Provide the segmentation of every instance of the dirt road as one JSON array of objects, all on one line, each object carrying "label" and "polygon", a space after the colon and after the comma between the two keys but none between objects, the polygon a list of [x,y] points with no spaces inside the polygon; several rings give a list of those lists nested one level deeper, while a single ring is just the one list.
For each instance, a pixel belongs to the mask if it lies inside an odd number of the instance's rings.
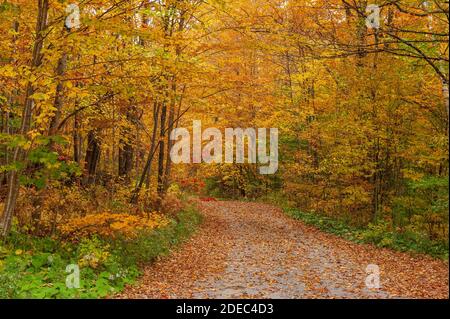
[{"label": "dirt road", "polygon": [[[408,254],[374,247],[370,245],[358,245],[319,231],[287,217],[276,207],[258,203],[236,202],[218,202],[200,202],[200,208],[205,217],[204,223],[196,234],[186,243],[178,248],[170,255],[147,267],[138,285],[127,289],[119,298],[448,298],[449,280],[448,265],[444,262],[423,256],[412,256]],[[375,275],[376,266],[379,268],[380,289],[367,288],[366,281],[368,275]],[[370,273],[366,272],[368,265],[376,265]]]}]

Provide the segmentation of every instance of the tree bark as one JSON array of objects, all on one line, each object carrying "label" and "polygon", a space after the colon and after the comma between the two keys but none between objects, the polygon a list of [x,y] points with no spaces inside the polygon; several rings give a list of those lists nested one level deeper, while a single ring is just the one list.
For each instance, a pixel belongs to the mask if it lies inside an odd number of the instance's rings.
[{"label": "tree bark", "polygon": [[175,79],[173,79],[172,88],[172,92],[171,103],[169,111],[168,124],[167,144],[166,155],[166,164],[164,174],[163,188],[163,192],[166,193],[169,186],[171,169],[171,164],[172,164],[170,156],[170,151],[174,143],[170,138],[171,131],[178,125],[178,120],[175,126],[174,120],[175,116],[176,98],[176,93],[177,88],[176,84]]},{"label": "tree bark", "polygon": [[155,101],[154,105],[153,126],[153,130],[150,149],[148,155],[144,169],[140,179],[134,191],[130,202],[136,204],[138,200],[140,192],[145,181],[146,181],[146,187],[148,191],[150,183],[150,174],[152,162],[157,149],[156,136],[157,138],[158,123],[160,107],[159,103]]},{"label": "tree bark", "polygon": [[75,114],[74,117],[73,141],[73,158],[75,162],[79,164],[81,159],[81,140],[79,131],[80,129],[80,123],[79,114]]},{"label": "tree bark", "polygon": [[63,105],[63,82],[61,78],[65,73],[67,65],[67,54],[64,52],[58,62],[56,73],[58,77],[58,82],[56,87],[55,98],[54,102],[55,114],[50,121],[50,125],[48,135],[51,136],[55,135],[57,133],[61,117],[61,113]]},{"label": "tree bark", "polygon": [[164,175],[165,171],[164,166],[165,156],[165,144],[166,128],[167,106],[165,100],[162,105],[161,115],[160,120],[160,128],[159,145],[158,168],[157,190],[158,198],[158,206],[160,206],[161,200],[164,195]]},{"label": "tree bark", "polygon": [[447,124],[446,129],[446,134],[448,135],[450,131],[449,130],[450,119],[449,118],[449,84],[447,80],[443,80],[442,83],[442,91],[444,100],[444,104],[446,113],[446,120]]},{"label": "tree bark", "polygon": [[97,171],[97,167],[99,162],[101,150],[101,145],[97,135],[99,130],[92,131],[92,129],[88,134],[88,144],[86,152],[85,163],[85,174],[84,184],[92,184],[95,180],[95,176]]},{"label": "tree bark", "polygon": [[[121,130],[121,137],[119,142],[118,171],[118,175],[126,180],[129,180],[129,175],[131,171],[133,163],[134,152],[133,147],[133,142],[136,140],[134,136],[132,136],[130,128],[126,127]],[[131,123],[135,122],[136,118],[136,112],[135,107],[132,106],[127,109],[126,116],[127,122]]]}]

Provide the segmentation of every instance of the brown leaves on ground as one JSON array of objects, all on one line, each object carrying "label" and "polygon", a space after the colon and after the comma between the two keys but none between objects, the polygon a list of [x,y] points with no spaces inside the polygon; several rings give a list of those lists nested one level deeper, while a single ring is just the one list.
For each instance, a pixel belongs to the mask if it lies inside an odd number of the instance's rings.
[{"label": "brown leaves on ground", "polygon": [[[449,298],[449,276],[447,263],[424,256],[415,256],[386,249],[381,249],[368,245],[358,245],[325,233],[287,217],[279,209],[269,205],[254,203],[232,202],[211,202],[199,202],[200,208],[205,217],[205,221],[196,235],[188,242],[168,256],[145,268],[143,277],[137,286],[128,288],[119,298]],[[366,288],[366,267],[371,264],[379,265],[381,289]]]}]

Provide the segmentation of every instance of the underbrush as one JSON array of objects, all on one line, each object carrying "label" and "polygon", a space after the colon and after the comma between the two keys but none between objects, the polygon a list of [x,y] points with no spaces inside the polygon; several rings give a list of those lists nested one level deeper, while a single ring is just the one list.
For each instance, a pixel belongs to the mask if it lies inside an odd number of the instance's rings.
[{"label": "underbrush", "polygon": [[383,247],[405,252],[421,253],[430,255],[437,258],[448,260],[449,254],[449,250],[448,243],[441,241],[432,241],[421,235],[410,231],[400,233],[398,232],[390,231],[386,222],[380,222],[376,224],[370,224],[365,228],[355,228],[348,225],[344,222],[340,220],[334,219],[314,213],[308,213],[302,212],[296,209],[288,208],[284,208],[285,213],[290,216],[307,224],[315,227],[325,232],[334,234],[348,240],[359,243],[368,243],[373,244],[379,247]]},{"label": "underbrush", "polygon": [[343,220],[322,215],[317,213],[307,212],[303,212],[297,209],[282,196],[278,194],[272,194],[271,196],[260,199],[265,202],[269,202],[282,208],[287,215],[295,219],[300,220],[306,224],[314,226],[322,231],[336,235],[350,241],[358,243],[373,244],[379,247],[389,248],[395,250],[405,252],[427,254],[439,259],[448,260],[449,256],[449,246],[448,241],[442,240],[431,240],[419,232],[411,228],[400,231],[394,231],[389,222],[385,220],[380,220],[365,227],[357,227],[351,226]]},{"label": "underbrush", "polygon": [[14,231],[5,243],[0,244],[0,298],[95,298],[111,296],[123,290],[126,284],[132,284],[139,275],[139,264],[153,261],[159,256],[167,254],[174,245],[178,244],[187,238],[201,221],[201,216],[194,208],[190,207],[182,210],[176,217],[170,219],[161,227],[139,229],[135,236],[125,236],[101,237],[96,234],[69,241],[63,240],[55,236],[50,236],[41,238]]}]

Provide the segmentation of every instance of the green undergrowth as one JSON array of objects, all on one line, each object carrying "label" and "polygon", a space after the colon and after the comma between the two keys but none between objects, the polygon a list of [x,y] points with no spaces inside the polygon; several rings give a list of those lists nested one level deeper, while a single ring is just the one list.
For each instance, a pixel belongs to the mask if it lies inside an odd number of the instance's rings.
[{"label": "green undergrowth", "polygon": [[[163,228],[142,233],[133,240],[122,239],[108,240],[95,237],[82,239],[77,243],[59,241],[55,238],[36,238],[15,232],[11,234],[6,242],[0,245],[0,298],[101,298],[113,295],[123,290],[126,284],[133,284],[140,274],[139,264],[151,262],[160,256],[167,255],[172,247],[187,239],[201,222],[201,215],[192,207],[179,213],[176,221],[172,219],[170,224]],[[79,270],[79,282],[76,278]]]},{"label": "green undergrowth", "polygon": [[295,219],[300,220],[306,224],[314,226],[322,231],[336,235],[350,241],[358,243],[367,243],[376,245],[378,247],[389,248],[397,251],[427,254],[444,260],[448,260],[449,249],[447,244],[443,242],[432,241],[425,237],[413,232],[397,232],[389,231],[387,223],[381,221],[376,224],[370,224],[365,228],[358,228],[352,227],[340,220],[334,219],[314,213],[308,213],[302,212],[296,209],[288,208],[283,208],[285,213]]},{"label": "green undergrowth", "polygon": [[365,227],[355,227],[350,225],[343,220],[333,218],[316,213],[308,212],[303,212],[300,210],[289,206],[286,200],[279,196],[274,196],[267,198],[262,198],[261,201],[272,203],[282,208],[287,215],[295,219],[299,220],[324,232],[336,235],[350,241],[362,244],[373,244],[378,247],[387,248],[404,252],[409,252],[415,254],[426,254],[436,258],[448,261],[449,255],[449,249],[448,242],[443,241],[431,240],[422,234],[412,231],[397,232],[392,230],[387,221],[380,220]]}]

